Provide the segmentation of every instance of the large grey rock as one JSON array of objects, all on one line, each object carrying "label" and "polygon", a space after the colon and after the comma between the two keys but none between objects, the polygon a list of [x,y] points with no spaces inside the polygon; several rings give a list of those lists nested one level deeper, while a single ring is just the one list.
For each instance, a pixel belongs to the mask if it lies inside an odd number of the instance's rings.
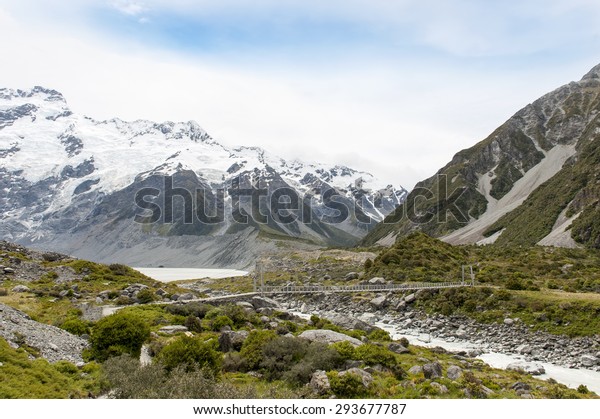
[{"label": "large grey rock", "polygon": [[505,318],[503,322],[504,324],[509,326],[514,324],[514,319],[509,318]]},{"label": "large grey rock", "polygon": [[404,301],[408,304],[409,304],[415,301],[416,299],[416,294],[414,293],[412,293],[404,297]]},{"label": "large grey rock", "polygon": [[438,362],[432,362],[434,363],[430,363],[423,365],[423,372],[426,379],[433,379],[442,377],[442,367],[440,363]]},{"label": "large grey rock", "polygon": [[446,376],[447,374],[448,379],[455,381],[459,379],[462,375],[462,369],[457,366],[453,365],[448,367]]},{"label": "large grey rock", "polygon": [[423,372],[423,367],[419,365],[413,365],[408,371],[409,374],[413,375],[417,375]]},{"label": "large grey rock", "polygon": [[168,325],[170,326],[165,326],[159,329],[159,332],[168,333],[166,334],[171,334],[188,331],[188,328],[184,326],[180,325]]},{"label": "large grey rock", "polygon": [[388,347],[389,350],[397,354],[401,354],[410,353],[410,350],[398,343],[390,343]]},{"label": "large grey rock", "polygon": [[359,274],[356,272],[350,272],[346,274],[344,278],[346,281],[355,280],[359,278]]},{"label": "large grey rock", "polygon": [[581,364],[585,367],[592,367],[597,365],[600,363],[600,359],[596,358],[595,356],[589,355],[582,355],[580,359]]},{"label": "large grey rock", "polygon": [[509,364],[506,368],[508,370],[518,371],[524,373],[532,375],[541,375],[546,373],[544,367],[538,364],[523,362],[519,361],[515,362]]},{"label": "large grey rock", "polygon": [[18,285],[14,287],[13,287],[12,291],[16,293],[30,292],[30,288],[24,285]]},{"label": "large grey rock", "polygon": [[318,370],[313,373],[309,385],[312,390],[316,393],[320,395],[324,395],[330,391],[331,387],[330,383],[325,371]]},{"label": "large grey rock", "polygon": [[384,308],[387,304],[387,297],[386,295],[382,295],[371,300],[370,303],[375,309],[380,309]]},{"label": "large grey rock", "polygon": [[347,341],[353,345],[358,346],[362,345],[362,342],[354,338],[344,334],[329,330],[318,329],[320,330],[308,330],[301,333],[298,337],[312,341],[320,342],[330,344],[342,341]]},{"label": "large grey rock", "polygon": [[354,374],[360,377],[364,386],[367,387],[373,382],[373,377],[371,374],[364,370],[359,368],[350,368],[350,369],[343,371],[339,373],[339,376],[343,376],[349,374]]},{"label": "large grey rock", "polygon": [[280,306],[278,302],[270,298],[261,296],[256,296],[254,297],[253,297],[251,302],[253,306],[255,309],[266,308],[279,308]]},{"label": "large grey rock", "polygon": [[330,321],[334,324],[345,329],[355,329],[364,331],[370,333],[377,328],[366,322],[356,318],[346,315],[339,313],[326,313],[321,316]]},{"label": "large grey rock", "polygon": [[368,283],[372,285],[381,285],[386,284],[386,280],[384,278],[380,277],[374,277],[369,280]]}]

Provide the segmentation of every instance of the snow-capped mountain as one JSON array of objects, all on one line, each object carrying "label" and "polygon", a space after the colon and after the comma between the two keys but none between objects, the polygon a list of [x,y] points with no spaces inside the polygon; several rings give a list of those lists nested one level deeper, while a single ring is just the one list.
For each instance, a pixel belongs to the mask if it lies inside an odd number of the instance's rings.
[{"label": "snow-capped mountain", "polygon": [[[359,239],[403,201],[407,191],[380,182],[371,175],[346,167],[283,160],[257,147],[228,148],[218,143],[195,122],[159,123],[142,120],[128,122],[117,119],[101,121],[73,113],[59,92],[39,87],[28,90],[0,89],[0,238],[40,247],[49,247],[96,260],[144,264],[155,262],[169,265],[175,262],[197,265],[244,266],[260,248],[272,246],[271,239],[299,238],[314,244],[347,244]],[[194,256],[194,262],[180,256],[181,252]],[[234,248],[239,251],[229,253],[222,250]]]}]

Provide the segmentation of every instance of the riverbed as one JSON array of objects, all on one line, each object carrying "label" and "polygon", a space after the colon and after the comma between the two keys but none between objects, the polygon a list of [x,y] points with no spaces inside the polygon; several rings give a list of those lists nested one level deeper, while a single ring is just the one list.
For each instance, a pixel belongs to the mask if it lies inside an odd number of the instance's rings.
[{"label": "riverbed", "polygon": [[476,357],[494,368],[506,369],[509,364],[517,362],[527,364],[541,365],[545,370],[545,374],[536,377],[540,379],[547,379],[551,378],[571,388],[576,388],[582,384],[586,385],[588,389],[600,395],[600,372],[584,369],[573,369],[545,362],[531,362],[518,355],[510,355],[491,351],[484,345],[468,342],[456,341],[452,342],[425,334],[421,330],[409,329],[404,329],[391,325],[376,321],[375,325],[389,332],[393,339],[407,338],[410,344],[418,346],[429,347],[441,347],[452,352],[477,350],[483,352]]},{"label": "riverbed", "polygon": [[166,283],[176,281],[184,280],[205,279],[203,278],[218,279],[232,277],[237,277],[249,275],[247,271],[236,270],[232,269],[212,269],[190,268],[153,268],[135,267],[134,269],[155,280]]}]

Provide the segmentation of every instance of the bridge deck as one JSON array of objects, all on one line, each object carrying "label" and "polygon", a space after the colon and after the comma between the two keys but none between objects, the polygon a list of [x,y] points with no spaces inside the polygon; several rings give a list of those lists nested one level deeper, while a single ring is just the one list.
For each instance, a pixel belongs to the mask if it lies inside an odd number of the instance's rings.
[{"label": "bridge deck", "polygon": [[334,292],[342,293],[353,292],[396,292],[426,289],[434,289],[453,288],[473,286],[473,282],[464,282],[441,282],[437,283],[427,282],[413,282],[398,284],[379,284],[357,285],[312,286],[257,286],[256,292],[264,294],[284,294]]}]

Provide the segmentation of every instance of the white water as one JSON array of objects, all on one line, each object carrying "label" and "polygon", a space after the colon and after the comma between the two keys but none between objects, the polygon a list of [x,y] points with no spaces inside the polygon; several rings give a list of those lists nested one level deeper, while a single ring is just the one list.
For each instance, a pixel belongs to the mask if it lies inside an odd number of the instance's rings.
[{"label": "white water", "polygon": [[571,388],[576,388],[581,384],[586,385],[588,389],[600,395],[600,372],[583,369],[572,369],[545,362],[531,362],[518,355],[509,355],[490,351],[485,344],[476,344],[476,343],[456,341],[452,342],[429,336],[417,330],[409,329],[407,330],[398,328],[393,325],[377,322],[376,326],[388,331],[393,339],[398,339],[405,336],[412,345],[427,347],[441,347],[450,351],[467,351],[475,349],[483,351],[477,358],[494,368],[506,369],[509,364],[515,362],[521,362],[543,366],[546,372],[544,375],[537,376],[536,378],[545,379],[551,378]]},{"label": "white water", "polygon": [[202,278],[218,279],[231,277],[246,276],[249,272],[240,270],[226,269],[206,269],[184,268],[141,268],[137,267],[132,269],[134,269],[149,277],[161,282],[169,282],[183,280],[204,279]]}]

